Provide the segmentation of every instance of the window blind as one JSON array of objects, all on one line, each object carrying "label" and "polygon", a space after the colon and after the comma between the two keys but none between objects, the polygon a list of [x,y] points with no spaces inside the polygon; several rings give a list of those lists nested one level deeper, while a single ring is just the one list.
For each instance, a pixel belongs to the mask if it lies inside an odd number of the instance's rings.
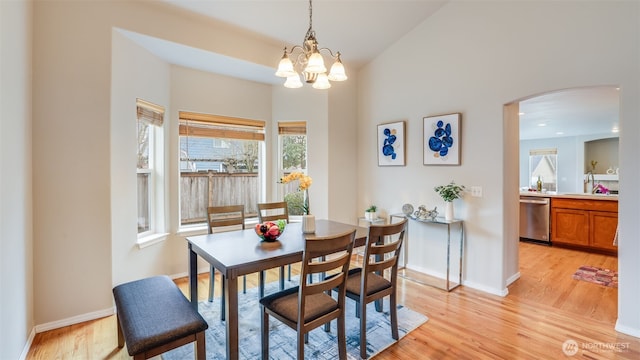
[{"label": "window blind", "polygon": [[165,111],[163,107],[141,99],[136,99],[137,113],[137,120],[143,122],[156,126],[161,127],[163,124],[164,113]]},{"label": "window blind", "polygon": [[296,122],[278,122],[278,135],[306,135],[306,122],[302,121],[298,121]]},{"label": "window blind", "polygon": [[179,112],[179,135],[184,136],[233,139],[242,140],[255,140],[264,141],[265,137],[264,131],[265,129],[265,122],[260,120],[256,120],[214,115],[189,112]]},{"label": "window blind", "polygon": [[557,149],[555,148],[551,148],[553,149],[533,149],[529,151],[530,156],[534,156],[553,155],[557,155]]}]

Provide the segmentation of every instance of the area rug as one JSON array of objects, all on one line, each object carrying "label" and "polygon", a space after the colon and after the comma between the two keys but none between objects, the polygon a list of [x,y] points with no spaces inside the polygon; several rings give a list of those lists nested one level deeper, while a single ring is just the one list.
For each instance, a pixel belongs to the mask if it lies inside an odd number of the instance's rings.
[{"label": "area rug", "polygon": [[[260,312],[256,287],[248,290],[246,294],[239,293],[239,359],[259,359],[261,355],[260,324]],[[206,356],[207,360],[226,359],[225,334],[225,323],[220,320],[220,298],[216,297],[212,303],[205,301],[199,303],[199,310],[208,323],[210,328],[206,331]],[[391,338],[390,317],[388,310],[389,302],[384,300],[383,312],[376,312],[373,304],[367,305],[367,352],[371,357],[397,342]],[[338,358],[336,321],[331,321],[331,332],[325,332],[323,326],[309,332],[309,341],[305,346],[305,359],[333,360]],[[296,332],[270,316],[270,359],[296,359]],[[347,298],[346,329],[347,355],[349,359],[359,359],[359,319],[355,317],[355,302]],[[427,317],[398,304],[398,316],[399,334],[401,338],[427,321]],[[194,344],[188,344],[161,355],[163,360],[172,360],[193,359]],[[265,285],[265,295],[279,290],[276,282]],[[293,277],[291,282],[286,282],[286,287],[298,285]]]},{"label": "area rug", "polygon": [[572,277],[575,279],[589,282],[610,287],[618,288],[618,275],[617,271],[591,266],[581,266]]}]

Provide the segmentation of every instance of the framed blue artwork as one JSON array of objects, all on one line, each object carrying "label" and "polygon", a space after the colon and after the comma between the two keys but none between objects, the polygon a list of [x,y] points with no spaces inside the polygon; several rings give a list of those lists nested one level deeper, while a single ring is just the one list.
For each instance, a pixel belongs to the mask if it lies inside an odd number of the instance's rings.
[{"label": "framed blue artwork", "polygon": [[390,123],[378,125],[378,129],[377,133],[378,137],[377,147],[378,161],[379,166],[405,166],[405,124],[403,120],[398,122]]},{"label": "framed blue artwork", "polygon": [[423,138],[424,154],[424,165],[460,165],[460,113],[450,114],[426,117],[423,118],[424,134]]}]

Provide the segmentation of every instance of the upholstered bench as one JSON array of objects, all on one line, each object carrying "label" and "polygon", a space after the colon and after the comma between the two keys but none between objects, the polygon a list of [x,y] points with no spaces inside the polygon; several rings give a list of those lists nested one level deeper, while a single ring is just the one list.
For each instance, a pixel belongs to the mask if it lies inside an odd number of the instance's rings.
[{"label": "upholstered bench", "polygon": [[117,311],[118,347],[122,348],[126,342],[129,355],[136,359],[147,359],[167,351],[195,341],[195,349],[196,359],[204,360],[206,356],[205,341],[205,331],[208,327],[207,323],[186,298],[174,282],[168,276],[156,276],[118,285],[112,289]]}]

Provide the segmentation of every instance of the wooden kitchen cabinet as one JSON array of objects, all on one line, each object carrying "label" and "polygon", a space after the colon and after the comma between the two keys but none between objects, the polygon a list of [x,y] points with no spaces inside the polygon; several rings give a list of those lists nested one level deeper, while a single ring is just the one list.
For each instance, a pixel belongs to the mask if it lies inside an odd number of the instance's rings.
[{"label": "wooden kitchen cabinet", "polygon": [[617,253],[617,247],[613,245],[618,219],[618,204],[616,200],[599,200],[581,199],[553,198],[551,202],[551,239],[553,244],[564,245],[583,249],[609,253]]},{"label": "wooden kitchen cabinet", "polygon": [[589,244],[589,227],[590,219],[587,211],[552,207],[551,214],[551,226],[552,242],[557,242],[575,245],[588,246]]},{"label": "wooden kitchen cabinet", "polygon": [[606,249],[614,251],[617,251],[617,247],[612,244],[616,233],[618,221],[618,213],[595,211],[589,211],[590,221],[589,220],[590,237],[592,240],[591,246],[601,249]]}]

